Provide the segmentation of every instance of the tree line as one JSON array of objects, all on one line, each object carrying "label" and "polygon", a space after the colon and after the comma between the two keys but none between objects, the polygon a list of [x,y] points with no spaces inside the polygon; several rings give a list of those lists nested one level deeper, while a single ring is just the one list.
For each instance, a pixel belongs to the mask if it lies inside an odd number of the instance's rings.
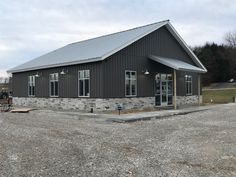
[{"label": "tree line", "polygon": [[207,68],[208,72],[202,76],[203,81],[203,85],[209,85],[210,83],[219,82],[225,82],[232,78],[236,79],[236,31],[234,32],[230,32],[226,34],[225,35],[224,40],[224,44],[208,43],[202,46],[193,47],[192,49],[195,54],[200,60],[206,68]]}]

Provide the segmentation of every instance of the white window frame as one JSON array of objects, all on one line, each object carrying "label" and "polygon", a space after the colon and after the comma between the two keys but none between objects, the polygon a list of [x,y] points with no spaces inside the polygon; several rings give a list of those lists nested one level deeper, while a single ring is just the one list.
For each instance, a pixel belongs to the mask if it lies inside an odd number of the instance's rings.
[{"label": "white window frame", "polygon": [[[35,75],[32,75],[28,76],[28,96],[30,97],[34,97],[35,95],[35,90],[36,92],[35,85],[35,81],[36,83],[35,79],[36,79]],[[34,86],[34,94],[32,94],[32,89]]]},{"label": "white window frame", "polygon": [[[59,77],[59,73],[52,73],[50,74],[49,75],[49,89],[50,97],[59,97]],[[55,89],[56,91],[55,87],[56,89],[55,85],[55,81],[56,82],[58,83],[58,90],[57,91],[58,95],[55,95]],[[52,95],[51,86],[51,82],[54,82],[54,89],[53,87],[54,91],[54,95]],[[51,81],[51,77],[53,74],[53,78],[56,78],[55,76],[57,75],[57,79],[52,79]]]},{"label": "white window frame", "polygon": [[[185,86],[186,94],[187,96],[191,96],[192,94],[193,87],[192,80],[192,76],[190,75],[185,75]],[[189,91],[191,92],[188,92]]]},{"label": "white window frame", "polygon": [[[125,96],[128,97],[136,97],[137,95],[137,72],[132,70],[125,70]],[[130,93],[131,94],[127,95],[126,88],[126,82],[127,80],[133,81],[134,79],[135,83],[135,93],[136,94],[132,95],[132,84],[130,84],[129,88],[130,86]],[[130,78],[128,79],[126,77],[126,73],[129,72],[130,72],[130,75],[133,71],[135,74],[135,79]]]},{"label": "white window frame", "polygon": [[[90,70],[79,70],[78,73],[78,97],[90,97],[90,74]],[[88,88],[89,86],[88,91],[88,95],[85,95],[85,89],[86,91],[85,86],[85,80],[88,80]],[[80,81],[83,81],[83,95],[80,95]],[[89,72],[88,73],[89,76],[87,77],[85,77],[85,72]],[[80,72],[83,72],[83,76],[81,79],[80,76]]]}]

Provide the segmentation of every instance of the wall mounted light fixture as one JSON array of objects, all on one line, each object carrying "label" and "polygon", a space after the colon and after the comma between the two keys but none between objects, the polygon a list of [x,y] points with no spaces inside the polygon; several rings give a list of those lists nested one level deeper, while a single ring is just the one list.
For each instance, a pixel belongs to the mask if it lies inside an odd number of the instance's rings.
[{"label": "wall mounted light fixture", "polygon": [[35,76],[36,77],[40,77],[39,73],[37,72]]},{"label": "wall mounted light fixture", "polygon": [[59,73],[62,75],[64,75],[68,73],[68,70],[62,69],[63,70]]},{"label": "wall mounted light fixture", "polygon": [[144,73],[144,75],[149,75],[151,73],[146,69]]}]

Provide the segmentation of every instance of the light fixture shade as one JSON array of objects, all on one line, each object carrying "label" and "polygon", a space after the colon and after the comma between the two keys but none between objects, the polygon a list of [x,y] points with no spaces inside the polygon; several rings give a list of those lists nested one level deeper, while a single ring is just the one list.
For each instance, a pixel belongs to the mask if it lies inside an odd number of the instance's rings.
[{"label": "light fixture shade", "polygon": [[64,69],[59,73],[62,75],[66,74],[64,70]]},{"label": "light fixture shade", "polygon": [[149,75],[150,74],[148,70],[147,69],[144,73],[145,75]]},{"label": "light fixture shade", "polygon": [[39,77],[39,75],[40,74],[36,73],[35,77]]}]

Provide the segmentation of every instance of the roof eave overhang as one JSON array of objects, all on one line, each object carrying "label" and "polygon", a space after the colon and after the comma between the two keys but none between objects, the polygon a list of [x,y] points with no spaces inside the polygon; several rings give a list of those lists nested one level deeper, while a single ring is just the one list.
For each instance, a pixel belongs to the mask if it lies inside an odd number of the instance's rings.
[{"label": "roof eave overhang", "polygon": [[58,67],[63,67],[73,65],[87,63],[102,61],[103,59],[101,57],[97,57],[99,58],[86,59],[78,61],[70,62],[60,63],[49,65],[35,67],[31,67],[23,69],[14,69],[14,68],[7,71],[7,73],[12,73],[25,72],[35,70],[39,70]]},{"label": "roof eave overhang", "polygon": [[149,55],[148,59],[149,58],[154,61],[162,64],[175,70],[180,71],[190,72],[201,73],[206,73],[206,71],[200,68],[192,69],[185,68],[179,67],[178,67],[175,65],[168,62],[166,62],[162,60],[158,59],[158,57],[153,55]]}]

